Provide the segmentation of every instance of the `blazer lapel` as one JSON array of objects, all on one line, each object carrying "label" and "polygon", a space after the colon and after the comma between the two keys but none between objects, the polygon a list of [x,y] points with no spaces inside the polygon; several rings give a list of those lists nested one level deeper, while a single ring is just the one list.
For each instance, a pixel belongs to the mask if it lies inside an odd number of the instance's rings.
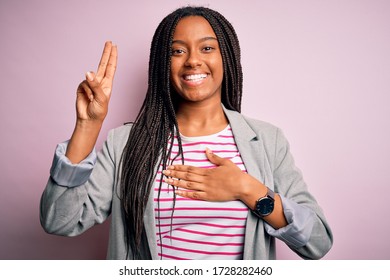
[{"label": "blazer lapel", "polygon": [[[262,139],[258,137],[241,114],[237,112],[228,110],[224,106],[223,108],[230,123],[237,146],[240,153],[248,174],[254,177],[261,182],[267,185],[268,184],[266,176],[264,173],[265,155],[261,147],[263,147]],[[263,220],[256,217],[248,209],[248,214],[245,233],[245,240],[243,258],[246,259],[254,259],[254,250],[253,248],[256,244],[255,240],[264,240]]]},{"label": "blazer lapel", "polygon": [[256,134],[248,124],[245,120],[242,115],[237,112],[228,110],[223,107],[232,129],[235,140],[240,153],[248,173],[260,181],[264,183],[264,175],[259,167],[262,165],[262,152],[260,147],[262,147],[261,139],[258,138]]}]

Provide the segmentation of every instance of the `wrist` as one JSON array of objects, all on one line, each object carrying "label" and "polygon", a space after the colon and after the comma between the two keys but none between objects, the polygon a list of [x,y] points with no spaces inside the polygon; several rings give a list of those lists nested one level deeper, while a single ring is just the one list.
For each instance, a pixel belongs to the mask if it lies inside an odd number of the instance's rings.
[{"label": "wrist", "polygon": [[78,163],[86,158],[94,148],[96,142],[102,126],[103,122],[94,120],[82,121],[78,120],[70,140],[65,154],[72,163]]},{"label": "wrist", "polygon": [[99,131],[103,124],[103,120],[96,120],[98,119],[89,120],[77,119],[75,129],[82,130],[89,130],[87,131],[99,129]]},{"label": "wrist", "polygon": [[240,200],[245,203],[248,207],[249,208],[253,210],[255,207],[256,202],[260,196],[261,197],[266,196],[267,192],[267,187],[255,178],[248,174],[247,175],[246,173],[241,182],[241,191],[239,197]]}]

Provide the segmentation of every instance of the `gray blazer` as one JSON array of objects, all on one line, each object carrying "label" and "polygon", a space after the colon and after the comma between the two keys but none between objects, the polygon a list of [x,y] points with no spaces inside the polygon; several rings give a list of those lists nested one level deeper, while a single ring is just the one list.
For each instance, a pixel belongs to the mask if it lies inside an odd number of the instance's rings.
[{"label": "gray blazer", "polygon": [[[258,218],[249,211],[245,231],[244,259],[275,259],[275,238],[282,240],[294,251],[303,258],[316,259],[322,258],[331,248],[333,240],[331,231],[322,211],[315,199],[309,192],[300,172],[295,165],[293,158],[289,150],[289,145],[281,130],[270,124],[245,117],[239,113],[224,108],[227,117],[231,125],[235,140],[248,173],[281,195],[284,213],[289,224],[283,228],[276,230],[262,220]],[[110,214],[112,216],[110,228],[109,242],[107,259],[124,259],[126,255],[124,224],[119,194],[120,159],[132,125],[125,125],[112,130],[97,157],[93,152],[86,160],[77,165],[71,164],[64,155],[66,150],[66,142],[58,145],[51,170],[51,175],[41,198],[40,213],[41,223],[46,232],[59,235],[74,236],[82,233],[97,223],[103,223]],[[151,192],[144,217],[145,226],[148,244],[144,244],[143,252],[146,258],[158,259],[158,253],[153,202],[153,192]]]}]

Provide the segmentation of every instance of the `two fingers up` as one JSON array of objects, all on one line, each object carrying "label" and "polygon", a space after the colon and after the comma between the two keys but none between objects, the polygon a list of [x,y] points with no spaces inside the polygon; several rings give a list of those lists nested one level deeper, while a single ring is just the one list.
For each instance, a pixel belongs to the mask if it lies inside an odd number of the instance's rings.
[{"label": "two fingers up", "polygon": [[92,71],[86,73],[86,79],[79,86],[77,90],[77,102],[76,100],[77,114],[78,118],[84,120],[104,120],[108,110],[108,105],[112,90],[113,82],[117,64],[117,47],[110,42],[106,42],[104,48],[103,53],[98,68],[97,73],[91,72]]}]

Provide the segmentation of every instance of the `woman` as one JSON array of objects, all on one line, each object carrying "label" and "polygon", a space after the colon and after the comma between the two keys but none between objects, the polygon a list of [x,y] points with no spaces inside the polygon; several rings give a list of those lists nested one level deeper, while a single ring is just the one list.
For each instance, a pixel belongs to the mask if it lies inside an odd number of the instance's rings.
[{"label": "woman", "polygon": [[208,8],[186,7],[174,11],[160,23],[153,38],[150,56],[148,89],[145,100],[134,124],[128,124],[111,131],[95,163],[94,145],[107,112],[117,59],[117,48],[110,42],[106,43],[97,73],[88,72],[77,92],[77,119],[75,129],[70,140],[61,144],[57,148],[49,180],[41,200],[41,222],[46,232],[70,236],[79,234],[112,215],[108,254],[109,259],[275,259],[275,238],[281,239],[301,257],[316,259],[323,257],[332,246],[332,234],[320,208],[306,186],[299,171],[295,166],[286,140],[278,128],[263,122],[246,118],[240,114],[242,79],[239,43],[233,27],[221,14]]}]

